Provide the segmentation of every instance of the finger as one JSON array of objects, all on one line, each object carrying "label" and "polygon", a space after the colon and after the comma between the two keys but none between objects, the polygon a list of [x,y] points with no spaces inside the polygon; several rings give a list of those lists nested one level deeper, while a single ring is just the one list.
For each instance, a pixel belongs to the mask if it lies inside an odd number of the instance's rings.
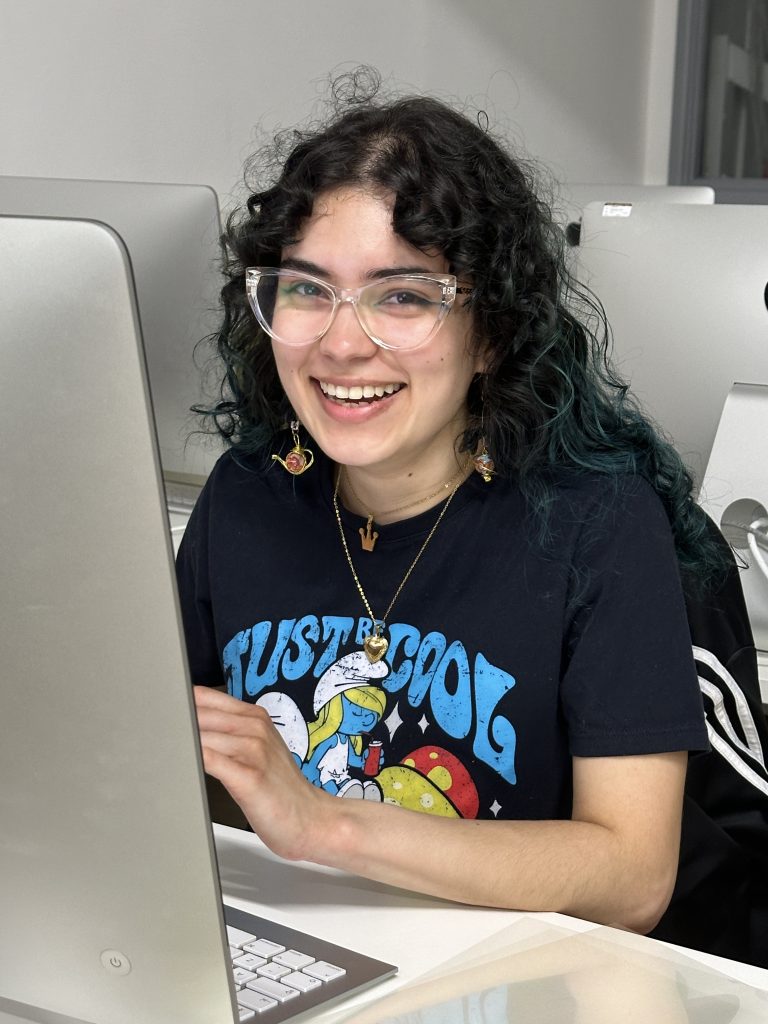
[{"label": "finger", "polygon": [[273,728],[270,717],[261,709],[242,710],[241,702],[237,701],[238,708],[222,710],[218,708],[198,707],[197,712],[198,727],[202,730],[227,732],[242,735],[262,735],[265,731],[269,731]]},{"label": "finger", "polygon": [[202,748],[204,770],[209,775],[221,782],[239,804],[243,800],[253,779],[253,773],[252,769],[226,754],[206,744]]},{"label": "finger", "polygon": [[266,763],[267,759],[267,745],[257,737],[243,736],[225,732],[201,730],[200,734],[201,746],[213,750],[235,760],[241,764],[254,768]]},{"label": "finger", "polygon": [[237,705],[245,707],[251,707],[253,706],[217,689],[208,686],[194,685],[193,690],[195,701],[198,706],[216,707],[225,708],[229,706]]},{"label": "finger", "polygon": [[194,686],[193,690],[197,710],[204,709],[216,710],[221,712],[243,717],[251,717],[266,721],[270,718],[268,712],[260,705],[244,701],[206,687]]}]

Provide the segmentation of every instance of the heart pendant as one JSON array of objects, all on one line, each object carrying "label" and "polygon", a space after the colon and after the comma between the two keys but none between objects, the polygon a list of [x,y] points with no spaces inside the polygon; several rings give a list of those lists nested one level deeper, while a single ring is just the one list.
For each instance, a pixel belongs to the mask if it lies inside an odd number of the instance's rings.
[{"label": "heart pendant", "polygon": [[388,641],[384,637],[376,635],[369,635],[364,640],[364,651],[370,663],[375,663],[381,660],[387,652],[388,646]]}]

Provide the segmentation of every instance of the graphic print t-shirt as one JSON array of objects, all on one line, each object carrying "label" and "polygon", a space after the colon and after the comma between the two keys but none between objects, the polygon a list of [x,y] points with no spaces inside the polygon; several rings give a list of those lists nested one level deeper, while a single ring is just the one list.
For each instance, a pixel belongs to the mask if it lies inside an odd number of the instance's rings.
[{"label": "graphic print t-shirt", "polygon": [[[332,506],[332,467],[321,457],[307,474],[293,479],[276,465],[226,454],[217,464],[192,516],[179,553],[178,576],[193,682],[226,686],[230,695],[265,706],[308,782],[340,797],[382,801],[441,816],[522,819],[568,818],[571,811],[571,758],[707,748],[707,737],[670,531],[658,498],[646,483],[629,477],[616,487],[588,474],[557,479],[550,521],[551,540],[542,548],[514,482],[473,477],[460,488],[386,620],[387,651],[379,661],[370,661],[362,646],[373,627],[347,563]],[[343,527],[357,573],[374,614],[382,615],[439,514],[442,507],[382,528],[373,552],[361,549],[362,518],[342,510]]]}]

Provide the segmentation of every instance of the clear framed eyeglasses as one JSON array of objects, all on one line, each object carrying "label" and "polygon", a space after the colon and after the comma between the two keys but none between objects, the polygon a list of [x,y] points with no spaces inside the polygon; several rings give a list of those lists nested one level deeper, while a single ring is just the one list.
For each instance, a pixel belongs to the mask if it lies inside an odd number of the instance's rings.
[{"label": "clear framed eyeglasses", "polygon": [[306,273],[290,269],[270,268],[247,268],[246,273],[246,290],[251,307],[261,327],[276,341],[289,346],[306,346],[320,339],[330,327],[340,306],[347,301],[352,305],[362,329],[376,345],[388,350],[411,350],[426,344],[436,333],[452,307],[457,294],[470,294],[471,288],[458,287],[455,275],[436,275],[417,273],[387,276],[355,289],[344,289]]}]

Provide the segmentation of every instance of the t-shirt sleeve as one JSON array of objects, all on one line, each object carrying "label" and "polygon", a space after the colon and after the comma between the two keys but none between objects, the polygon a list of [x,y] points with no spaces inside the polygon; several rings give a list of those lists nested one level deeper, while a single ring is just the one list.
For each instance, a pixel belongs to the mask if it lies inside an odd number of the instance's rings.
[{"label": "t-shirt sleeve", "polygon": [[676,557],[669,524],[658,496],[645,482],[639,480],[623,485],[613,501],[584,517],[571,580],[571,613],[564,654],[566,665],[561,684],[561,703],[568,727],[570,751],[573,756],[607,756],[708,749],[708,740]]},{"label": "t-shirt sleeve", "polygon": [[191,677],[193,684],[217,686],[223,684],[224,680],[217,649],[210,591],[208,549],[211,480],[209,479],[196,504],[186,528],[180,545],[176,561],[176,570],[181,610]]}]

